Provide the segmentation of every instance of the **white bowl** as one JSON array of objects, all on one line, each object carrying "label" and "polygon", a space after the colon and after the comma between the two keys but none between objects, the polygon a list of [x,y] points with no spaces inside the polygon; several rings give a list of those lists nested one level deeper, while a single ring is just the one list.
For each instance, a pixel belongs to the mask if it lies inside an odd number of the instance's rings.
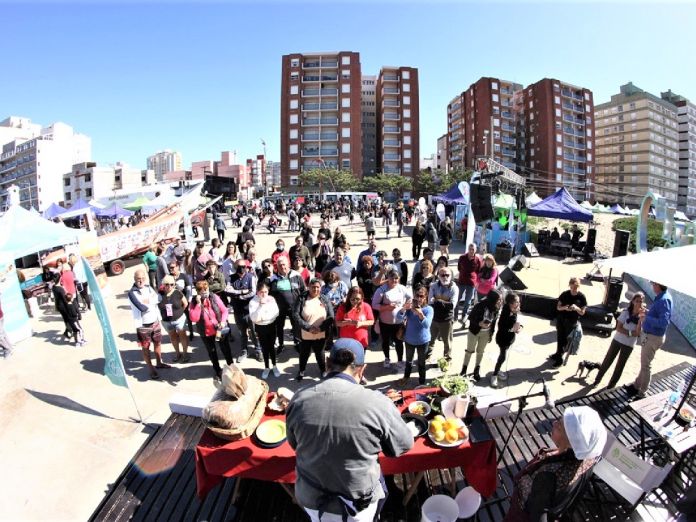
[{"label": "white bowl", "polygon": [[[427,402],[421,401],[415,401],[410,403],[408,407],[408,411],[413,414],[418,415],[426,416],[430,414],[431,410],[430,406]],[[413,410],[418,406],[422,406],[423,412],[421,413]]]}]

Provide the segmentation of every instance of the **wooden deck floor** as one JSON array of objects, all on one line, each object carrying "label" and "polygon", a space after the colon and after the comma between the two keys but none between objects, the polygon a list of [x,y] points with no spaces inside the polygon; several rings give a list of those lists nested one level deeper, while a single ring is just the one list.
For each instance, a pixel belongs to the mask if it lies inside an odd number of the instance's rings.
[{"label": "wooden deck floor", "polygon": [[[140,449],[128,466],[116,480],[108,494],[92,515],[91,520],[205,521],[303,521],[307,519],[301,509],[294,504],[279,485],[245,479],[240,485],[240,496],[235,507],[230,503],[236,479],[227,479],[201,503],[196,496],[194,461],[194,448],[203,430],[200,419],[173,414]],[[552,446],[549,436],[552,421],[560,416],[564,408],[571,405],[589,405],[598,410],[609,430],[622,430],[617,437],[626,445],[636,444],[640,439],[637,416],[629,410],[623,389],[605,391],[559,404],[553,410],[540,408],[526,411],[522,415],[498,469],[499,485],[494,495],[485,501],[478,514],[479,521],[500,521],[507,510],[512,487],[512,478],[537,452],[539,448]],[[667,521],[677,499],[696,476],[696,464],[693,449],[659,488],[652,493],[634,512],[629,513],[626,505],[602,484],[590,488],[571,517],[574,522],[640,520]],[[420,520],[420,505],[432,494],[442,492],[449,493],[449,476],[446,470],[433,470],[427,473],[408,505],[402,507],[403,492],[410,486],[409,477],[402,475],[387,478],[390,494],[382,516],[386,522]],[[654,376],[649,393],[670,389],[696,369],[685,363]],[[487,422],[500,450],[514,420],[512,415]],[[459,468],[456,472],[457,490],[468,485]]]}]

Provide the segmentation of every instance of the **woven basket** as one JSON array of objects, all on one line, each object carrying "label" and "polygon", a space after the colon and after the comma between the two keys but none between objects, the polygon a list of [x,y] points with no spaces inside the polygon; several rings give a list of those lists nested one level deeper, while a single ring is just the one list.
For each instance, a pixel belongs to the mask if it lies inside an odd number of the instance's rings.
[{"label": "woven basket", "polygon": [[233,441],[244,439],[252,435],[259,424],[264,414],[267,403],[267,398],[269,391],[269,386],[265,381],[261,381],[262,387],[262,392],[259,397],[250,417],[242,426],[232,429],[226,429],[214,426],[203,420],[204,424],[213,434],[222,439]]}]

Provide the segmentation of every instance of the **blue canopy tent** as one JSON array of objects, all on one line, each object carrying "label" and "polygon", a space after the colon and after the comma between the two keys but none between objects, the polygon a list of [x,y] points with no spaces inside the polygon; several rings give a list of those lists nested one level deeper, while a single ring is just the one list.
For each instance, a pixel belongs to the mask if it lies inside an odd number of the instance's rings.
[{"label": "blue canopy tent", "polygon": [[572,221],[588,222],[594,218],[592,212],[584,208],[579,204],[575,200],[563,186],[554,194],[546,198],[527,210],[528,216],[564,219]]},{"label": "blue canopy tent", "polygon": [[464,195],[460,189],[459,184],[455,184],[445,193],[432,197],[433,201],[440,202],[447,204],[456,205],[467,205],[470,203],[470,199],[468,195]]},{"label": "blue canopy tent", "polygon": [[95,212],[96,216],[101,217],[116,218],[132,216],[135,213],[131,211],[126,209],[121,208],[118,204],[114,202],[111,206],[103,209],[100,209]]},{"label": "blue canopy tent", "polygon": [[52,203],[42,214],[45,219],[51,220],[56,217],[66,212],[66,209],[56,203]]},{"label": "blue canopy tent", "polygon": [[87,213],[88,212],[92,212],[96,209],[89,204],[88,202],[81,198],[78,198],[72,205],[71,207],[62,214],[62,218],[65,219],[73,218]]}]

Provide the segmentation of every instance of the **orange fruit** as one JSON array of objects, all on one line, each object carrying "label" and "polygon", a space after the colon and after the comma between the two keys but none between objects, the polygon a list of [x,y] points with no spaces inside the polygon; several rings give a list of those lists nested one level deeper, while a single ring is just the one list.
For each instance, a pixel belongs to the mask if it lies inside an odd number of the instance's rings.
[{"label": "orange fruit", "polygon": [[446,442],[451,443],[457,442],[459,439],[459,431],[456,429],[448,429],[445,434],[445,438]]},{"label": "orange fruit", "polygon": [[459,427],[459,423],[455,420],[453,419],[449,419],[444,422],[443,429],[446,431],[453,429],[457,429]]},{"label": "orange fruit", "polygon": [[443,424],[440,420],[434,419],[430,424],[430,429],[431,433],[435,433],[435,432],[443,430]]},{"label": "orange fruit", "polygon": [[433,434],[433,439],[438,442],[442,442],[446,437],[446,432],[441,429],[436,431]]}]

